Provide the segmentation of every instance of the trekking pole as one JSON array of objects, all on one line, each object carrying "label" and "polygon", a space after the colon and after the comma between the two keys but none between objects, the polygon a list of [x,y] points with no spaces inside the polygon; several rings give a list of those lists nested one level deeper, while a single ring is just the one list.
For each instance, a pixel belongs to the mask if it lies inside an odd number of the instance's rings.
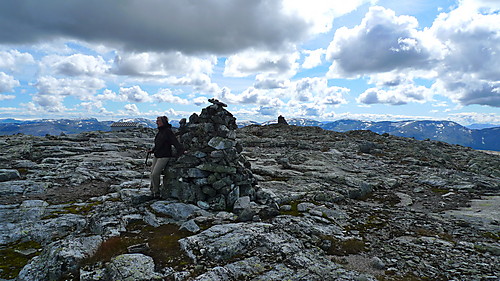
[{"label": "trekking pole", "polygon": [[149,156],[151,153],[152,152],[147,152],[146,158],[144,166],[144,170],[142,174],[141,181],[141,189],[143,185],[144,176],[147,171],[147,165]]}]

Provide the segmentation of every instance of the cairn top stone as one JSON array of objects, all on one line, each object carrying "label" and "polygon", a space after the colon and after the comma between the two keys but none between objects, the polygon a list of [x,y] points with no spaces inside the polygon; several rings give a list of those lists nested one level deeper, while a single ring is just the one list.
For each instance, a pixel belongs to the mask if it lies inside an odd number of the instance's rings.
[{"label": "cairn top stone", "polygon": [[218,105],[223,107],[227,107],[227,104],[224,103],[214,98],[210,99],[208,99],[209,102],[213,104]]}]

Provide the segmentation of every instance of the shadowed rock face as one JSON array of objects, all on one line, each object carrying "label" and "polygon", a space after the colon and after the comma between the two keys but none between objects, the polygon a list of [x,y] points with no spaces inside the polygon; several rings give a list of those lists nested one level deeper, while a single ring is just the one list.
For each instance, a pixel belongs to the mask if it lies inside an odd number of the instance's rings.
[{"label": "shadowed rock face", "polygon": [[161,198],[175,198],[184,202],[198,204],[203,206],[207,204],[214,210],[232,210],[234,204],[238,198],[247,196],[254,202],[258,190],[256,186],[257,183],[251,171],[249,162],[241,155],[242,149],[236,139],[236,120],[231,113],[224,108],[224,104],[215,102],[202,110],[200,115],[193,114],[189,119],[189,123],[180,127],[178,135],[180,141],[187,150],[187,153],[177,159],[173,159],[164,172],[163,185],[160,189]]}]

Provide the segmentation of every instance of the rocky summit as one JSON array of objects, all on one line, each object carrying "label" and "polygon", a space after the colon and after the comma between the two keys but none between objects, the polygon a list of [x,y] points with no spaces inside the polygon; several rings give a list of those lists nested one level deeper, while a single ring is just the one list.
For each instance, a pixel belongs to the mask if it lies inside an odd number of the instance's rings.
[{"label": "rocky summit", "polygon": [[282,124],[236,128],[230,114],[222,104],[215,102],[199,114],[193,116],[176,132],[187,149],[187,153],[171,162],[167,170],[161,199],[154,199],[149,190],[149,163],[145,163],[146,151],[151,147],[156,130],[143,128],[130,131],[98,132],[39,137],[24,135],[1,136],[0,144],[0,280],[308,280],[500,280],[500,155],[430,140],[423,141],[364,131],[340,133],[313,127],[301,127]]}]

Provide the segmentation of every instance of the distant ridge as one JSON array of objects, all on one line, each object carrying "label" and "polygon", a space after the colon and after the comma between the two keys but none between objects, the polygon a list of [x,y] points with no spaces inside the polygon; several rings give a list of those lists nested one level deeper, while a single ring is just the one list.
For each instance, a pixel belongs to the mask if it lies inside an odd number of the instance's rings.
[{"label": "distant ridge", "polygon": [[10,119],[4,119],[0,120],[0,135],[11,135],[20,133],[41,136],[49,134],[52,135],[58,135],[62,133],[67,134],[72,134],[87,131],[109,131],[112,121],[99,121],[94,118],[89,118],[87,119],[48,119],[25,121]]},{"label": "distant ridge", "polygon": [[[417,121],[413,120],[401,121],[381,121],[377,122],[346,119],[330,122],[324,122],[303,118],[286,119],[289,125],[302,126],[316,126],[328,130],[343,132],[355,130],[369,130],[379,134],[387,133],[393,135],[414,138],[420,140],[433,140],[470,147],[474,149],[500,151],[500,127],[492,127],[484,124],[475,126],[487,126],[482,129],[471,129],[451,121]],[[93,117],[86,119],[55,119],[33,120],[28,121],[12,119],[0,119],[0,135],[10,135],[20,133],[41,136],[48,134],[53,135],[78,133],[88,131],[110,131],[113,121],[99,121]],[[118,122],[138,122],[146,127],[156,128],[155,120],[140,118],[119,119]],[[260,123],[253,121],[236,121],[239,128],[251,125],[267,125],[277,123],[277,120]],[[178,127],[180,123],[176,120],[170,120],[170,124],[174,127]]]},{"label": "distant ridge", "polygon": [[452,144],[457,144],[470,147],[475,149],[500,151],[500,127],[482,129],[478,130],[467,128],[455,122],[449,121],[434,121],[430,120],[419,121],[411,120],[394,122],[390,121],[373,122],[369,121],[350,120],[346,119],[322,124],[321,128],[341,132],[356,130],[369,130],[379,134],[387,133],[393,135],[414,138],[420,140],[428,139],[446,142]]},{"label": "distant ridge", "polygon": [[[432,140],[441,141],[452,144],[457,144],[481,150],[487,150],[500,151],[500,127],[490,127],[494,125],[489,125],[483,124],[487,128],[479,129],[471,129],[451,121],[438,121],[428,120],[418,121],[414,120],[398,121],[366,121],[346,119],[330,122],[322,122],[314,120],[302,118],[292,118],[287,120],[289,125],[306,126],[316,126],[328,130],[340,132],[345,132],[355,130],[369,130],[379,134],[387,133],[393,135],[414,138],[418,140]],[[277,123],[276,119],[271,121],[264,122],[260,125],[267,125]]]}]

